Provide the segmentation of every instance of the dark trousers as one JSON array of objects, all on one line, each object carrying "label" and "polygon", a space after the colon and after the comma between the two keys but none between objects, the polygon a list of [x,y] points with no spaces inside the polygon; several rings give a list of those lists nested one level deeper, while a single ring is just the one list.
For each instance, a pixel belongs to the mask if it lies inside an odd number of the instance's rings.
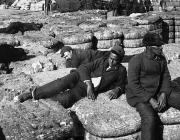
[{"label": "dark trousers", "polygon": [[[163,132],[162,124],[159,117],[157,112],[154,110],[150,104],[151,103],[140,103],[136,105],[136,108],[140,115],[141,119],[141,140],[162,140],[162,130]],[[167,103],[169,107],[173,107],[179,110],[180,110],[180,90],[173,89],[167,101],[169,103]]]},{"label": "dark trousers", "polygon": [[37,87],[34,93],[35,97],[33,97],[37,100],[39,99],[52,97],[52,99],[58,101],[66,108],[70,107],[76,102],[81,99],[81,98],[86,96],[86,85],[84,82],[80,81],[78,72],[73,72],[63,77],[46,84],[40,87]]}]

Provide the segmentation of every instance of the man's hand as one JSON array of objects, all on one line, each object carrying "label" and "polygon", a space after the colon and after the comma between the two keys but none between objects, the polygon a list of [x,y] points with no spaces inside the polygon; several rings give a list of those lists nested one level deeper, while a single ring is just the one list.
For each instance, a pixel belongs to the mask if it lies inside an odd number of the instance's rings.
[{"label": "man's hand", "polygon": [[163,92],[162,92],[159,97],[158,100],[158,110],[159,112],[163,110],[166,106],[166,94]]},{"label": "man's hand", "polygon": [[87,81],[85,82],[87,86],[87,95],[88,99],[90,99],[95,100],[94,87],[91,81]]},{"label": "man's hand", "polygon": [[120,88],[116,88],[112,90],[108,93],[108,96],[110,100],[115,99],[117,99],[119,95],[120,90],[119,92]]},{"label": "man's hand", "polygon": [[149,101],[154,110],[158,111],[158,104],[157,100],[156,100],[153,98],[152,97]]}]

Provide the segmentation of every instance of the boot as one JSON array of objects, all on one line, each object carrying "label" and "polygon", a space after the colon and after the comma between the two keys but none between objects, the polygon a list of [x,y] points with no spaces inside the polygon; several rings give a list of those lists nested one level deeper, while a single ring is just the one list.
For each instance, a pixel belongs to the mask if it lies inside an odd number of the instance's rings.
[{"label": "boot", "polygon": [[34,88],[28,92],[25,92],[21,94],[14,97],[13,101],[16,102],[20,102],[21,103],[29,99],[33,99],[34,97],[34,92],[36,88]]}]

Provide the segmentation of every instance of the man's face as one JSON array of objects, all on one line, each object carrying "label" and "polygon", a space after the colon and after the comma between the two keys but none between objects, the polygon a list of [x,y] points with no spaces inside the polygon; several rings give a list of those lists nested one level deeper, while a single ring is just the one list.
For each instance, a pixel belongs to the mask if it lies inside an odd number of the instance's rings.
[{"label": "man's face", "polygon": [[64,53],[63,59],[64,57],[66,60],[70,60],[72,57],[72,51],[67,51],[65,52]]},{"label": "man's face", "polygon": [[162,48],[163,50],[162,46],[151,46],[151,51],[156,55],[162,55]]},{"label": "man's face", "polygon": [[111,52],[109,56],[108,63],[109,61],[109,66],[112,67],[117,65],[118,63],[119,65],[119,59],[117,55]]}]

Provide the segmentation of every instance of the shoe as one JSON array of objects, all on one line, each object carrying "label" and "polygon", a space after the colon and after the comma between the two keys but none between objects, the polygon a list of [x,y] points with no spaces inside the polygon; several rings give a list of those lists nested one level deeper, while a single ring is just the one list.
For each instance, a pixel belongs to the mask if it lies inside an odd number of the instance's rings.
[{"label": "shoe", "polygon": [[34,99],[34,92],[36,88],[35,88],[29,92],[26,92],[14,97],[13,101],[16,102],[20,102],[21,103],[29,99]]}]

